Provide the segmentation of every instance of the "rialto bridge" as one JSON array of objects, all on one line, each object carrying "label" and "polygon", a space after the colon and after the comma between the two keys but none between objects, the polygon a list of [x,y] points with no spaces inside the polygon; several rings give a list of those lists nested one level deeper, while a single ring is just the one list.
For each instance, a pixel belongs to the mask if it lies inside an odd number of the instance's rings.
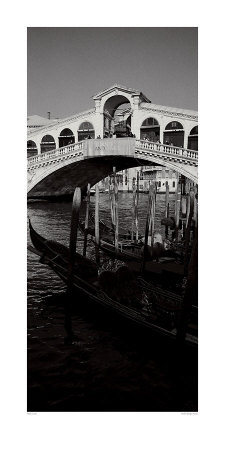
[{"label": "rialto bridge", "polygon": [[73,116],[66,119],[50,121],[48,125],[28,132],[28,197],[45,196],[50,194],[63,192],[66,186],[72,189],[76,186],[84,187],[89,182],[93,185],[111,173],[114,166],[117,171],[143,165],[159,165],[177,171],[197,184],[198,150],[198,130],[197,113],[193,111],[155,105],[140,92],[116,85],[94,96],[95,108]]}]

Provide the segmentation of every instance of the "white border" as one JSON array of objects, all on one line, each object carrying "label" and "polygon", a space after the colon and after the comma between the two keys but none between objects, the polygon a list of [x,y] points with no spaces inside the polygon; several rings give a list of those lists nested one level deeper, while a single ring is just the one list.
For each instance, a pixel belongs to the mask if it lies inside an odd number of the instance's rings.
[{"label": "white border", "polygon": [[[2,434],[6,448],[14,449],[20,445],[25,449],[55,448],[61,449],[71,445],[80,449],[142,449],[149,448],[186,449],[207,447],[223,448],[224,439],[222,431],[224,380],[223,356],[224,302],[224,286],[219,284],[224,277],[224,262],[220,262],[218,253],[210,251],[210,247],[215,248],[223,242],[223,203],[218,195],[224,190],[223,166],[224,160],[223,135],[219,133],[214,143],[209,135],[209,124],[215,123],[211,118],[216,118],[216,128],[222,131],[224,116],[222,112],[223,101],[221,97],[224,81],[222,77],[223,42],[224,16],[218,0],[211,4],[189,1],[180,5],[164,1],[153,5],[148,2],[122,4],[114,1],[112,5],[104,2],[86,2],[78,5],[71,1],[61,3],[41,1],[37,3],[23,2],[5,4],[2,13],[1,41],[3,45],[1,74],[3,125],[4,132],[11,136],[13,128],[14,141],[7,144],[2,140],[2,208],[1,233],[4,255],[3,261],[2,318],[1,325],[3,354],[1,360],[2,390],[1,403],[3,409]],[[26,262],[26,156],[23,152],[26,129],[26,26],[126,26],[130,27],[143,26],[200,26],[200,65],[199,78],[200,100],[200,289],[200,412],[196,415],[183,415],[179,413],[84,413],[26,414]],[[220,158],[213,159],[216,152]]]}]

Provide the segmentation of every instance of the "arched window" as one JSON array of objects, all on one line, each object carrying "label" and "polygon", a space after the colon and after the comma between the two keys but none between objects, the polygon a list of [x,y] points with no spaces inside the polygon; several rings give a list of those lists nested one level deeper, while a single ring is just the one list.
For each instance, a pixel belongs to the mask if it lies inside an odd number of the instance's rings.
[{"label": "arched window", "polygon": [[183,127],[181,123],[177,121],[173,121],[169,123],[168,123],[165,128],[163,140],[164,144],[173,145],[179,147],[183,147],[184,145],[184,131]]},{"label": "arched window", "polygon": [[94,139],[95,137],[95,133],[93,125],[89,122],[86,121],[80,124],[78,131],[78,141],[81,141],[85,139],[92,138]]},{"label": "arched window", "polygon": [[183,127],[181,123],[176,121],[173,121],[167,124],[165,129],[168,130],[179,130],[183,129]]},{"label": "arched window", "polygon": [[140,130],[140,139],[142,140],[147,139],[150,141],[156,142],[159,141],[160,137],[160,127],[158,121],[154,118],[150,117],[146,119],[145,119],[142,124]]},{"label": "arched window", "polygon": [[59,147],[63,147],[74,143],[75,142],[75,138],[73,132],[68,128],[66,128],[62,130],[59,137]]},{"label": "arched window", "polygon": [[158,121],[154,118],[148,118],[143,121],[145,122],[143,122],[141,127],[149,127],[154,126],[152,127],[156,126],[160,126],[159,125]]},{"label": "arched window", "polygon": [[198,135],[198,126],[196,126],[193,128],[192,129],[190,133],[190,135]]},{"label": "arched window", "polygon": [[198,150],[198,126],[196,126],[192,128],[188,137],[188,149],[197,150]]},{"label": "arched window", "polygon": [[42,139],[41,144],[41,153],[44,153],[55,149],[56,147],[55,141],[53,137],[54,136],[49,135],[45,135]]},{"label": "arched window", "polygon": [[36,156],[38,154],[37,147],[36,143],[34,141],[30,140],[28,140],[27,143],[27,158],[34,156]]}]

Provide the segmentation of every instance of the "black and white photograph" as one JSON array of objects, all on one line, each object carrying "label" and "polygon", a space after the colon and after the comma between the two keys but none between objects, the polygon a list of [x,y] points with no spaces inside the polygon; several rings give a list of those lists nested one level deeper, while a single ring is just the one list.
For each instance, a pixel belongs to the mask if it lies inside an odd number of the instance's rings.
[{"label": "black and white photograph", "polygon": [[176,6],[162,0],[159,5],[148,2],[126,4],[116,1],[109,5],[101,1],[80,3],[67,0],[62,4],[42,1],[34,5],[25,1],[2,5],[1,50],[2,115],[1,188],[2,287],[1,292],[1,447],[11,450],[20,446],[27,450],[76,448],[80,450],[175,449],[223,448],[224,351],[223,250],[223,196],[224,165],[223,146],[214,130],[223,130],[223,16],[220,2],[201,4],[192,0]]},{"label": "black and white photograph", "polygon": [[27,110],[27,179],[28,287],[27,408],[29,412],[48,412],[111,411],[198,412],[198,104],[198,28],[27,28],[28,105]]}]

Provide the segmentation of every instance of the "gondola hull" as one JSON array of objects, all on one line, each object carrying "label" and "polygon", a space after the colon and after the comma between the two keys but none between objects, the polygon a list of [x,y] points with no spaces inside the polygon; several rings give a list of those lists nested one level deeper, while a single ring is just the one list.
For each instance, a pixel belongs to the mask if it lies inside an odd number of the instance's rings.
[{"label": "gondola hull", "polygon": [[[98,280],[97,267],[95,263],[77,254],[75,259],[76,263],[73,274],[69,278],[70,257],[68,249],[60,244],[46,240],[37,233],[30,223],[30,231],[32,243],[36,247],[28,246],[29,250],[41,257],[41,262],[49,266],[62,280],[70,288],[70,292],[74,292],[74,302],[80,303],[83,308],[94,311],[99,318],[104,318],[105,314],[112,322],[125,323],[128,328],[134,328],[146,334],[154,335],[172,342],[176,342],[176,329],[172,329],[171,326],[162,326],[157,320],[153,321],[154,316],[147,311],[128,306],[110,297],[108,293],[104,292],[98,284]],[[185,343],[195,347],[197,343],[195,336],[186,335]]]}]

